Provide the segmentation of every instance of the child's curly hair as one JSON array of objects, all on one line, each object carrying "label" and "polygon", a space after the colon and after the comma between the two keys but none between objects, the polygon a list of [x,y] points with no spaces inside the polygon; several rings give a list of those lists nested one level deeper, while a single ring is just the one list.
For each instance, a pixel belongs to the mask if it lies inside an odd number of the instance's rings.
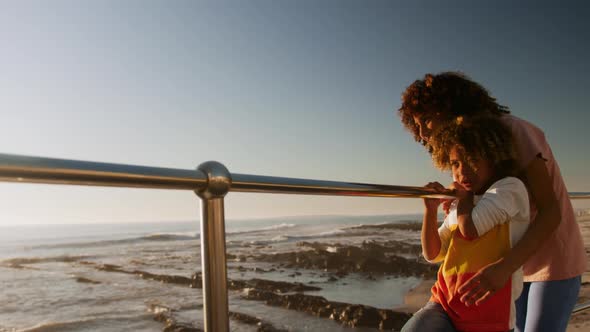
[{"label": "child's curly hair", "polygon": [[452,119],[461,116],[491,115],[496,116],[509,113],[508,107],[498,104],[485,88],[460,72],[444,72],[437,74],[426,74],[423,80],[417,80],[407,88],[402,95],[402,104],[398,111],[403,124],[413,135],[415,140],[425,145],[419,134],[419,128],[414,121],[413,115],[425,113],[435,115],[443,121]]},{"label": "child's curly hair", "polygon": [[493,165],[496,175],[501,177],[517,175],[517,156],[513,141],[511,130],[503,124],[498,117],[485,116],[472,118],[468,121],[460,117],[436,129],[430,139],[429,143],[432,149],[432,158],[436,167],[442,170],[451,170],[450,153],[453,148],[457,148],[465,158],[467,163],[476,171],[474,162],[481,159],[490,161]]}]

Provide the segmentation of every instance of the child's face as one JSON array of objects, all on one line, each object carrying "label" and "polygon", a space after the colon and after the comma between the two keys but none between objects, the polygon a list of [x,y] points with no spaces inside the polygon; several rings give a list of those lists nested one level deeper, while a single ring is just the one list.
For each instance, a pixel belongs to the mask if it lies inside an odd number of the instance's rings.
[{"label": "child's face", "polygon": [[477,170],[474,170],[467,161],[467,157],[461,149],[453,148],[449,154],[452,173],[454,181],[458,182],[467,190],[475,193],[480,194],[487,189],[486,185],[488,185],[495,173],[491,163],[487,160],[482,159],[474,160],[474,164]]}]

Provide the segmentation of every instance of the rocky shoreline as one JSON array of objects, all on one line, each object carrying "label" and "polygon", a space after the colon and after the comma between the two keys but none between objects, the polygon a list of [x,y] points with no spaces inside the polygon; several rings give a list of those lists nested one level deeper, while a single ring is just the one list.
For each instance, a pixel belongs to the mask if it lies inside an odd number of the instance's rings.
[{"label": "rocky shoreline", "polygon": [[[388,241],[384,243],[364,242],[359,246],[319,243],[300,242],[296,245],[304,251],[270,254],[264,254],[246,257],[246,262],[263,262],[275,264],[277,269],[283,268],[319,270],[333,275],[330,280],[334,281],[350,273],[360,273],[369,276],[376,274],[402,276],[433,277],[436,273],[436,267],[418,259],[416,246],[402,243],[398,241]],[[297,282],[288,282],[254,278],[246,280],[228,279],[228,290],[242,292],[241,298],[246,300],[261,301],[268,305],[306,313],[314,316],[333,320],[349,327],[366,327],[384,330],[399,330],[411,316],[408,312],[389,309],[381,309],[366,305],[330,301],[321,296],[309,295],[304,292],[320,290],[322,288]],[[83,265],[92,266],[96,269],[105,272],[132,274],[142,279],[195,288],[202,288],[202,275],[198,272],[189,277],[156,274],[140,270],[127,270],[120,266],[111,264],[99,264],[88,261],[78,261]],[[173,315],[174,309],[160,307],[154,319],[165,324],[163,331],[201,331],[198,327],[178,321]],[[281,331],[259,318],[233,312],[229,318],[247,323],[254,322],[259,331]],[[415,255],[415,259],[401,257],[393,254],[399,252]],[[91,280],[78,278],[78,282],[96,283]],[[274,268],[270,270],[256,269],[260,273],[273,272]],[[246,269],[238,265],[237,269]]]},{"label": "rocky shoreline", "polygon": [[[416,222],[343,227],[332,235],[311,240],[287,241],[234,241],[227,254],[228,270],[228,288],[230,299],[230,318],[233,329],[275,332],[296,331],[301,325],[303,330],[319,330],[308,326],[321,326],[329,331],[353,328],[364,331],[383,330],[398,331],[412,315],[428,301],[438,266],[427,263],[421,256],[419,237],[420,224]],[[0,262],[0,267],[27,275],[36,275],[50,271],[49,275],[59,275],[59,271],[71,271],[64,274],[64,285],[77,283],[74,288],[108,293],[111,287],[116,292],[121,282],[136,285],[135,278],[147,281],[138,284],[138,288],[172,290],[169,294],[187,294],[182,288],[196,289],[181,300],[153,295],[145,297],[145,302],[139,302],[139,311],[144,305],[148,313],[145,319],[155,328],[167,332],[187,332],[202,331],[202,306],[199,302],[198,289],[202,288],[201,272],[194,270],[199,261],[196,244],[188,240],[173,246],[149,247],[145,256],[124,254],[120,257],[82,252],[78,255],[60,252],[53,256],[11,258]],[[590,310],[572,315],[567,332],[580,332],[590,330]],[[377,296],[399,289],[395,307],[367,304],[392,302],[374,301],[366,296]],[[590,301],[590,263],[588,271],[583,275],[579,303]],[[590,217],[579,218],[585,243],[590,244]],[[398,305],[401,294],[405,294],[403,305]],[[150,286],[152,282],[171,286]],[[355,287],[362,287],[362,291],[354,294]],[[178,275],[168,273],[175,270],[182,271]],[[590,258],[590,245],[585,248]],[[135,253],[146,253],[142,248]],[[339,298],[339,292],[348,294]],[[372,290],[364,294],[367,287]]]},{"label": "rocky shoreline", "polygon": [[[273,254],[263,254],[248,257],[247,260],[258,262],[268,262],[276,264],[278,268],[292,268],[311,269],[335,273],[339,275],[355,272],[370,274],[381,274],[397,276],[416,276],[426,278],[436,276],[437,267],[417,258],[421,250],[412,245],[404,244],[398,241],[389,241],[384,243],[364,242],[359,246],[302,242],[297,244],[303,248],[311,248],[311,250],[296,251]],[[393,253],[412,254],[416,258],[408,258],[400,256]]]},{"label": "rocky shoreline", "polygon": [[[383,308],[360,304],[334,301],[315,294],[328,284],[347,284],[341,281],[352,275],[370,283],[377,278],[412,277],[422,279],[433,279],[437,273],[437,266],[429,264],[421,258],[421,248],[415,234],[418,229],[415,222],[350,227],[325,242],[300,241],[278,248],[270,244],[254,251],[249,243],[230,247],[227,254],[228,270],[232,272],[228,281],[229,295],[243,300],[260,302],[267,306],[285,309],[307,314],[311,317],[331,320],[347,327],[356,328],[360,327],[384,330],[399,330],[411,316],[411,312],[403,309]],[[14,269],[37,269],[40,265],[49,263],[68,264],[78,269],[88,269],[108,273],[125,274],[149,281],[197,289],[202,288],[202,276],[198,271],[188,275],[177,275],[157,273],[148,270],[151,265],[133,258],[127,266],[101,262],[101,258],[86,255],[74,256],[65,255],[45,258],[28,258],[8,260],[2,263],[3,267]],[[154,320],[163,324],[162,331],[189,332],[202,331],[202,326],[195,326],[195,322],[187,321],[180,313],[201,308],[176,308],[160,303],[150,303],[147,310],[153,314]],[[234,311],[230,311],[230,320],[255,327],[257,331],[286,331],[257,315]],[[105,278],[93,278],[91,273],[69,275],[73,281],[91,287],[109,286]],[[399,240],[393,234],[400,231],[411,233],[412,241]],[[301,275],[313,275],[315,282]],[[286,273],[293,281],[284,281]]]}]

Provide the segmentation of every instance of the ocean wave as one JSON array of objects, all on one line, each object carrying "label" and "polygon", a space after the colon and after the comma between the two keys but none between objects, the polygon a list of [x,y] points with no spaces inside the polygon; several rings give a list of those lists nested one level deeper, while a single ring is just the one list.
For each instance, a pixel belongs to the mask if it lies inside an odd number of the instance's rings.
[{"label": "ocean wave", "polygon": [[347,232],[343,229],[336,229],[334,230],[322,232],[317,234],[318,237],[329,237],[334,235],[338,235],[346,233]]},{"label": "ocean wave", "polygon": [[283,234],[277,235],[273,237],[269,240],[254,240],[245,242],[251,245],[266,245],[280,243],[290,242],[307,241],[315,239],[322,239],[340,235],[341,234],[345,234],[347,230],[338,229],[333,230],[321,232],[320,233],[305,235],[289,235]]},{"label": "ocean wave", "polygon": [[76,242],[52,244],[37,245],[29,247],[31,249],[55,249],[78,248],[100,247],[116,245],[125,245],[144,242],[157,241],[174,241],[197,240],[199,239],[198,233],[193,232],[191,233],[187,232],[185,233],[156,233],[134,238],[129,238],[114,240],[105,240],[86,242]]},{"label": "ocean wave", "polygon": [[269,241],[272,242],[283,242],[291,240],[293,240],[293,237],[288,236],[284,235],[279,235],[274,237]]},{"label": "ocean wave", "polygon": [[309,238],[308,236],[296,236],[282,235],[278,235],[268,240],[258,240],[246,241],[245,243],[250,244],[248,245],[262,246],[279,243],[289,242],[293,242],[305,240]]},{"label": "ocean wave", "polygon": [[236,235],[253,234],[261,232],[272,231],[280,230],[285,229],[296,227],[298,225],[286,223],[281,223],[281,224],[266,226],[260,228],[252,229],[244,231],[227,231],[226,234],[229,235],[235,236]]},{"label": "ocean wave", "polygon": [[297,226],[294,224],[280,223],[282,224],[274,225],[270,226],[261,228],[258,230],[275,230],[287,228],[291,228]]},{"label": "ocean wave", "polygon": [[422,228],[422,224],[420,220],[399,220],[401,221],[379,223],[371,224],[360,224],[356,226],[351,226],[344,229],[351,230],[369,230],[373,231],[388,230],[399,230],[418,231]]},{"label": "ocean wave", "polygon": [[1,265],[14,267],[24,265],[44,263],[57,262],[63,262],[68,263],[90,258],[92,256],[83,255],[77,256],[73,256],[65,255],[63,256],[41,257],[27,257],[13,258],[1,261],[0,262]]},{"label": "ocean wave", "polygon": [[154,240],[158,241],[159,240],[163,241],[172,240],[189,240],[194,239],[199,237],[199,233],[195,232],[181,232],[179,233],[156,233],[141,237],[138,239],[150,240]]},{"label": "ocean wave", "polygon": [[15,330],[18,332],[51,332],[67,330],[95,330],[106,324],[104,322],[116,323],[120,322],[122,326],[128,321],[139,321],[153,317],[148,314],[133,314],[131,315],[116,315],[105,317],[89,317],[76,320],[57,321],[43,322],[31,327]]}]

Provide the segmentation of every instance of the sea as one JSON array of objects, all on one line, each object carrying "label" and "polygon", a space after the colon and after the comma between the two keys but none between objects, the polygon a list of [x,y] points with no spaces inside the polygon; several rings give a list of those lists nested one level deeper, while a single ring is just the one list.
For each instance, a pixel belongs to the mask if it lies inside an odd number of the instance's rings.
[{"label": "sea", "polygon": [[[183,222],[40,225],[0,226],[0,331],[38,332],[57,331],[162,331],[165,324],[154,319],[156,312],[164,307],[173,311],[176,320],[197,327],[203,327],[202,289],[141,278],[137,273],[122,273],[98,267],[112,265],[126,271],[143,271],[158,275],[190,277],[201,270],[200,259],[199,220]],[[399,277],[388,275],[368,276],[361,274],[350,273],[335,280],[321,270],[289,268],[273,269],[271,263],[249,261],[232,257],[246,257],[262,253],[269,254],[302,250],[301,242],[313,243],[357,245],[367,241],[384,241],[391,239],[419,244],[419,232],[400,229],[394,233],[382,233],[379,229],[355,231],[359,225],[376,225],[387,223],[420,222],[420,215],[388,215],[384,216],[321,216],[289,217],[253,220],[230,220],[226,222],[226,243],[228,255],[228,280],[260,279],[311,284],[322,290],[305,292],[334,301],[391,309],[402,305],[404,295],[422,280],[418,277]],[[292,331],[376,331],[375,329],[346,327],[335,321],[284,308],[271,306],[259,301],[245,300],[240,291],[229,291],[230,311],[258,317],[281,330]],[[257,331],[258,327],[235,320],[230,320],[231,331]]]}]

